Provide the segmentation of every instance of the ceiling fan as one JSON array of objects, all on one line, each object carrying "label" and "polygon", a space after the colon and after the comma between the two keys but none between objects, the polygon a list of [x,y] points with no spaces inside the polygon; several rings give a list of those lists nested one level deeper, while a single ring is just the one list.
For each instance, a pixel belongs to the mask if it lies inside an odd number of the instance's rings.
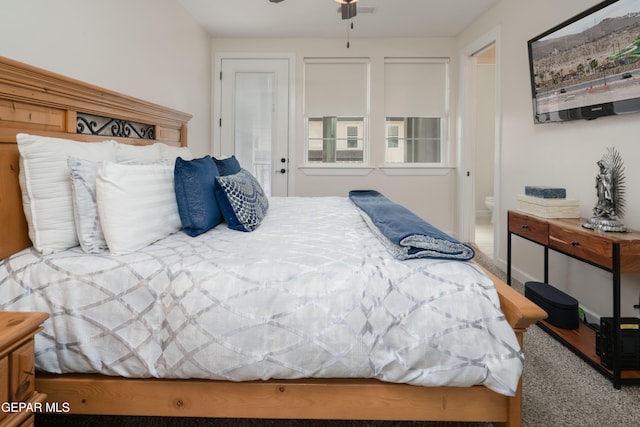
[{"label": "ceiling fan", "polygon": [[[358,0],[334,0],[341,5],[341,12],[343,20],[350,19],[357,15],[357,8],[356,4]],[[275,3],[279,3],[284,0],[269,0],[270,2]]]}]

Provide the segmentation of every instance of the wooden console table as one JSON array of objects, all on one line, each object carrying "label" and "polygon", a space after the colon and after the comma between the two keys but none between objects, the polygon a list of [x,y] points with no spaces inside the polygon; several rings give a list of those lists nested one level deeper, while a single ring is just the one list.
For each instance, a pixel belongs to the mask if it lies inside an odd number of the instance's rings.
[{"label": "wooden console table", "polygon": [[621,273],[640,273],[640,231],[624,232],[599,232],[582,227],[583,219],[549,219],[514,211],[508,211],[507,283],[511,285],[512,235],[514,234],[544,247],[544,281],[548,284],[549,249],[556,251],[612,273],[613,309],[613,345],[615,352],[612,369],[607,369],[600,364],[600,357],[595,353],[596,334],[594,330],[581,322],[577,330],[569,330],[558,328],[542,320],[537,324],[612,381],[614,388],[619,389],[623,383],[631,383],[640,384],[640,370],[622,370],[620,358],[620,289]]}]

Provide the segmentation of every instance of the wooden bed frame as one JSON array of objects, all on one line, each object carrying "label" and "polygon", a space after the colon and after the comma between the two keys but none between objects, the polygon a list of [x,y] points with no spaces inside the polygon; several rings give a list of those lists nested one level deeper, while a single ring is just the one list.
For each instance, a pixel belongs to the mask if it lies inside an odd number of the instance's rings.
[{"label": "wooden bed frame", "polygon": [[[522,380],[515,397],[503,396],[482,386],[462,388],[444,387],[434,388],[385,383],[375,380],[318,380],[234,382],[198,380],[131,379],[94,375],[59,375],[37,374],[36,390],[47,394],[50,402],[67,402],[73,414],[93,414],[246,418],[355,419],[492,422],[496,425],[520,426],[521,421]],[[5,58],[0,57],[0,237],[0,260],[31,245],[24,216],[18,179],[19,158],[15,135],[20,132],[71,139],[88,142],[112,139],[131,144],[148,144],[158,141],[173,145],[187,146],[187,125],[190,115],[87,84]],[[522,346],[523,334],[530,325],[547,316],[542,310],[493,275],[499,293],[502,309]],[[89,135],[82,133],[79,124],[84,114],[88,114],[151,125],[153,139]]]}]

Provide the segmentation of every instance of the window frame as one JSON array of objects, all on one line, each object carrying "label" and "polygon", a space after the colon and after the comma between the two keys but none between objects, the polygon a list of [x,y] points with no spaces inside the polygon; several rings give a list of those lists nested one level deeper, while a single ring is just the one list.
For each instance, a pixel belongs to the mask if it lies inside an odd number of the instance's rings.
[{"label": "window frame", "polygon": [[[383,137],[384,143],[384,163],[381,168],[386,173],[390,175],[395,175],[404,174],[402,170],[415,170],[411,174],[420,173],[416,170],[422,169],[434,171],[438,174],[444,173],[452,168],[450,161],[451,146],[450,131],[451,121],[450,100],[451,96],[450,87],[450,59],[437,57],[431,58],[394,58],[388,57],[384,59],[384,67],[386,68],[388,64],[440,64],[444,65],[444,97],[442,107],[444,114],[440,119],[440,159],[436,162],[389,162],[387,153],[389,136],[388,132],[389,118],[400,118],[405,121],[410,118],[415,117],[431,119],[437,117],[426,117],[422,115],[404,116],[388,113],[387,108],[387,97],[385,93],[385,103],[383,115],[384,119],[384,133]],[[387,85],[385,72],[385,92]]]},{"label": "window frame", "polygon": [[[305,166],[316,166],[321,165],[325,166],[336,165],[344,166],[351,165],[367,165],[366,158],[367,160],[366,133],[368,126],[367,117],[342,117],[329,116],[325,117],[305,117],[305,137],[306,145]],[[311,149],[311,141],[324,142],[324,138],[314,138],[309,135],[311,121],[324,123],[324,118],[335,118],[336,123],[345,122],[361,121],[362,131],[362,135],[356,137],[356,143],[361,140],[362,146],[362,161],[337,161],[337,145],[335,153],[336,160],[327,162],[320,160],[309,161]],[[342,151],[354,151],[358,150],[358,146],[354,147],[349,147],[349,141],[351,137],[348,135],[348,128],[352,127],[357,129],[358,125],[344,125],[347,132],[344,137],[340,138],[337,135],[337,129],[335,138],[336,144],[339,140],[344,142],[344,147]],[[324,156],[324,147],[322,151],[322,156]]]},{"label": "window frame", "polygon": [[[303,106],[304,132],[305,149],[304,162],[300,169],[308,175],[326,174],[331,175],[335,174],[360,175],[369,173],[374,169],[370,165],[370,151],[371,147],[370,132],[370,119],[371,75],[371,63],[370,58],[304,58],[303,65],[312,64],[361,64],[364,66],[365,90],[365,99],[363,99],[364,109],[362,116],[357,114],[326,116],[324,117],[336,117],[337,120],[345,120],[351,118],[362,118],[362,136],[358,135],[357,140],[362,142],[362,160],[354,162],[342,162],[334,161],[330,162],[314,161],[309,161],[310,143],[310,120],[323,119],[317,115],[308,115],[306,93],[307,89],[306,80],[303,86],[304,97]],[[354,169],[354,173],[342,173],[350,169]],[[322,169],[329,169],[328,173],[322,173]],[[343,139],[347,142],[351,138],[347,136]],[[354,148],[347,148],[347,150],[354,150]],[[306,78],[306,70],[303,74]]]}]

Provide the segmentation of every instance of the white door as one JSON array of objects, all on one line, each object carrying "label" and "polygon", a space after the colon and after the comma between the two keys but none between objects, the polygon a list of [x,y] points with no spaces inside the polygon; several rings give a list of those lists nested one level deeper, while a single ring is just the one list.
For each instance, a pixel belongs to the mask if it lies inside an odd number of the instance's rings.
[{"label": "white door", "polygon": [[221,62],[220,135],[221,156],[235,155],[241,166],[255,176],[269,196],[288,196],[289,157],[288,140],[289,116],[289,61],[285,59],[230,59],[222,58]]}]

